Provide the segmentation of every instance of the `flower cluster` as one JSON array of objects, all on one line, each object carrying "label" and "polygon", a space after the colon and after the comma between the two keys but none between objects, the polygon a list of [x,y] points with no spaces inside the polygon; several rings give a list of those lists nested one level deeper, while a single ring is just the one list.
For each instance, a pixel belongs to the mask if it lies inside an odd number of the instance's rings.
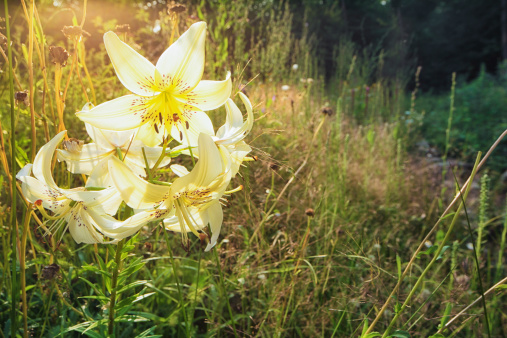
[{"label": "flower cluster", "polygon": [[[81,141],[67,137],[66,131],[62,131],[40,149],[33,164],[27,164],[16,176],[22,183],[23,196],[37,207],[44,217],[52,221],[48,229],[53,233],[63,226],[78,243],[95,243],[114,242],[132,235],[149,222],[160,221],[166,229],[182,233],[185,245],[188,240],[187,233],[192,232],[197,236],[207,234],[208,225],[211,233],[206,250],[210,250],[216,243],[223,220],[221,200],[227,195],[237,190],[225,191],[231,180],[236,175],[251,149],[243,140],[253,127],[253,114],[251,102],[242,92],[238,93],[246,109],[246,119],[231,98],[232,85],[229,72],[223,81],[203,81],[206,24],[198,21],[160,56],[155,66],[111,32],[104,34],[105,46],[120,82],[132,93],[95,106],[88,102],[77,115],[85,123],[86,131],[93,142],[85,144]],[[54,153],[58,160],[65,163],[68,172],[82,175],[86,186],[67,189],[58,187],[52,175]],[[225,105],[226,121],[216,132],[206,112]],[[157,169],[169,166],[177,178],[170,182],[154,180]],[[171,159],[180,155],[191,156],[194,166],[191,171],[181,164],[171,164]],[[124,217],[118,217],[119,210],[123,210]],[[178,145],[170,147],[172,140]],[[61,142],[63,149],[57,149]]]}]

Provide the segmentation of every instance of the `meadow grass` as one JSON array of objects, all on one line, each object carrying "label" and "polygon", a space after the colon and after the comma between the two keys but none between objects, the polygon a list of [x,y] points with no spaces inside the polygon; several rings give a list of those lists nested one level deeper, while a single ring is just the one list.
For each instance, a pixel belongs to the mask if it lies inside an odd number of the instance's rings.
[{"label": "meadow grass", "polygon": [[[343,337],[350,336],[503,336],[507,330],[504,285],[507,224],[504,209],[493,209],[485,174],[479,189],[468,176],[480,175],[481,160],[457,173],[445,163],[451,142],[452,116],[446,119],[444,164],[433,168],[420,155],[409,153],[424,114],[418,109],[418,91],[406,92],[407,73],[398,79],[371,78],[383,62],[356,53],[353,45],[344,42],[336,51],[336,72],[327,83],[311,50],[313,38],[307,32],[297,39],[291,32],[292,19],[289,7],[274,5],[252,10],[253,1],[202,3],[188,7],[184,14],[165,15],[165,5],[155,19],[146,9],[126,7],[136,19],[136,31],[114,26],[123,22],[76,15],[72,10],[53,13],[50,3],[36,7],[22,0],[22,6],[9,8],[12,20],[5,22],[14,44],[1,46],[4,57],[0,100],[2,189],[0,204],[1,235],[0,334],[44,337],[88,335],[92,337],[301,336]],[[47,222],[21,195],[13,174],[33,159],[37,150],[56,134],[62,120],[71,137],[87,140],[83,124],[73,115],[88,101],[100,103],[126,93],[100,45],[89,51],[80,36],[45,30],[60,14],[67,25],[93,26],[99,33],[116,28],[128,42],[146,51],[152,61],[186,28],[192,14],[209,23],[206,78],[217,79],[233,64],[234,93],[243,89],[254,105],[256,123],[248,140],[258,161],[248,162],[230,186],[245,188],[228,199],[220,240],[213,252],[204,252],[201,241],[193,236],[188,250],[181,243],[181,237],[152,224],[118,245],[77,245],[69,234],[46,235]],[[60,187],[68,187],[80,180],[67,174],[64,163],[55,163],[55,177]],[[53,64],[49,50],[52,45],[64,47],[69,53],[67,65]],[[247,24],[253,13],[267,21],[257,29]],[[210,113],[215,126],[223,124],[223,108]],[[23,99],[14,104],[14,91],[28,90],[28,106]],[[453,174],[449,190],[441,192]],[[120,212],[125,216],[131,212],[125,207]],[[154,35],[154,21],[161,29]]]}]

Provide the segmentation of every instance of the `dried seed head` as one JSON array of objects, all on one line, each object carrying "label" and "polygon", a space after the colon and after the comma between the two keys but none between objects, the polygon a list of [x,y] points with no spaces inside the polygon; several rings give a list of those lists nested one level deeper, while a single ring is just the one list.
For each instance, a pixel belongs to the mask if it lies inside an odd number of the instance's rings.
[{"label": "dried seed head", "polygon": [[50,46],[49,49],[50,55],[52,59],[51,61],[55,64],[58,64],[63,67],[67,64],[67,61],[70,55],[63,47],[57,46]]},{"label": "dried seed head", "polygon": [[68,140],[64,140],[62,143],[63,148],[68,151],[72,153],[79,153],[81,150],[84,144],[84,141],[73,138],[69,138]]},{"label": "dried seed head", "polygon": [[120,34],[121,33],[126,33],[126,34],[130,33],[130,25],[128,24],[123,24],[121,25],[116,25],[115,29],[116,33]]},{"label": "dried seed head", "polygon": [[81,26],[64,26],[62,30],[63,34],[69,39],[81,38],[81,37],[85,35],[87,36],[91,36],[89,33],[84,30],[83,30]]},{"label": "dried seed head", "polygon": [[60,267],[58,264],[54,263],[53,264],[46,266],[43,267],[41,274],[42,279],[50,280],[55,278],[58,273],[60,269]]},{"label": "dried seed head", "polygon": [[177,14],[182,13],[186,11],[186,6],[176,3],[172,3],[174,4],[169,4],[169,8],[168,10],[169,14],[173,13]]},{"label": "dried seed head", "polygon": [[8,40],[6,36],[0,33],[0,44],[6,46],[7,46],[7,44]]},{"label": "dried seed head", "polygon": [[315,213],[314,209],[310,208],[307,208],[305,211],[306,215],[310,217],[314,217]]},{"label": "dried seed head", "polygon": [[270,163],[269,164],[269,168],[274,171],[276,171],[280,169],[280,166],[277,164],[273,162],[272,162]]},{"label": "dried seed head", "polygon": [[324,107],[321,109],[321,113],[325,115],[330,116],[334,115],[336,113],[329,107]]},{"label": "dried seed head", "polygon": [[19,91],[15,93],[14,97],[17,104],[21,104],[22,103],[27,106],[31,105],[30,104],[29,100],[28,91],[26,90],[22,91]]}]

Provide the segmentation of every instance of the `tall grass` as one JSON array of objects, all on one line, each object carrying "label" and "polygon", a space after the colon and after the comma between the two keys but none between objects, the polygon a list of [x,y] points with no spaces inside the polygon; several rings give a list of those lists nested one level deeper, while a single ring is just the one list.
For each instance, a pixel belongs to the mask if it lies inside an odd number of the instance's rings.
[{"label": "tall grass", "polygon": [[[118,12],[129,11],[130,31],[120,19],[99,18],[94,4],[89,2],[86,21],[82,7],[63,10],[46,3],[9,8],[13,19],[5,25],[13,31],[2,78],[0,102],[2,183],[5,187],[0,196],[1,243],[0,330],[4,336],[28,335],[44,337],[88,335],[92,337],[223,336],[382,336],[429,336],[436,333],[478,335],[488,332],[480,322],[483,310],[477,305],[460,314],[462,307],[486,300],[492,336],[505,334],[505,296],[499,288],[505,281],[506,222],[504,212],[478,213],[487,206],[471,179],[461,185],[461,192],[441,205],[451,204],[445,211],[433,202],[440,197],[441,186],[423,160],[409,154],[409,144],[413,144],[414,126],[424,117],[415,90],[412,97],[405,87],[410,72],[404,70],[398,78],[382,78],[383,54],[362,54],[346,36],[335,52],[335,71],[328,83],[312,48],[315,37],[303,27],[297,37],[289,5],[251,1],[204,1],[188,5],[184,12],[167,12],[167,6],[158,4],[155,10],[118,6]],[[248,163],[231,185],[245,188],[227,203],[221,239],[212,253],[204,253],[200,240],[195,237],[187,249],[181,246],[180,237],[166,232],[154,224],[119,245],[77,245],[68,234],[58,243],[44,232],[48,224],[17,192],[15,172],[34,157],[33,145],[42,145],[64,125],[72,138],[83,139],[86,134],[73,113],[89,100],[100,103],[124,93],[101,44],[91,43],[95,36],[65,37],[58,31],[44,29],[56,20],[99,33],[116,28],[130,44],[143,49],[152,61],[195,20],[191,15],[208,22],[207,64],[205,78],[221,78],[232,69],[236,90],[244,90],[255,105],[255,126],[249,140],[258,161]],[[477,250],[481,274],[473,266],[473,258],[467,246],[471,239],[461,210],[466,206],[472,229],[478,223],[477,246],[487,250]],[[50,46],[63,47],[70,54],[66,65],[53,63]],[[62,163],[56,163],[55,174],[58,185],[69,187],[72,183]],[[29,105],[14,102],[14,83],[19,91],[28,90]],[[223,111],[210,114],[216,126],[223,122]],[[447,123],[446,144],[451,146],[453,131]],[[485,162],[473,166],[471,178]],[[478,278],[482,280],[485,290],[479,293]],[[461,100],[458,88],[455,100]]]}]

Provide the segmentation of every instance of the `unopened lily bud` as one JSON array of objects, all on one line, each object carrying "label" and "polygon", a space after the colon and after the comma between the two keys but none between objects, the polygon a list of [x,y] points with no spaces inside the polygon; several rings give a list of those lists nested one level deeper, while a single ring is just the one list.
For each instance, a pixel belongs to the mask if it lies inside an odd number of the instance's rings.
[{"label": "unopened lily bud", "polygon": [[84,144],[84,141],[73,138],[69,138],[68,140],[64,140],[62,143],[63,148],[68,151],[72,153],[79,153],[81,150]]},{"label": "unopened lily bud", "polygon": [[52,59],[51,61],[55,64],[58,64],[63,67],[67,64],[67,61],[70,55],[63,47],[57,46],[50,46],[49,49],[50,55]]},{"label": "unopened lily bud", "polygon": [[19,91],[15,93],[14,97],[17,104],[23,103],[24,105],[29,106],[30,104],[29,100],[28,91],[26,90],[22,91]]},{"label": "unopened lily bud", "polygon": [[128,24],[123,24],[121,25],[116,25],[115,29],[116,33],[120,34],[121,33],[130,33],[130,25]]},{"label": "unopened lily bud", "polygon": [[310,208],[307,208],[305,211],[306,215],[310,217],[314,217],[315,213],[314,209]]}]

